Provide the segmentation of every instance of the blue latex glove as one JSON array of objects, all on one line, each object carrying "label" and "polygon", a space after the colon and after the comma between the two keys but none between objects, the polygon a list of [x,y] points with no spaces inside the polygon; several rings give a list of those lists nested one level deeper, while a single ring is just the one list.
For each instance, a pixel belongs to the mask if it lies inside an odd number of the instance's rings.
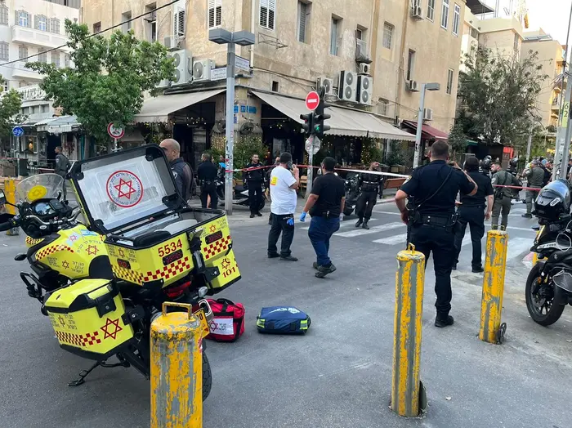
[{"label": "blue latex glove", "polygon": [[302,212],[300,216],[300,220],[301,222],[305,222],[306,216],[307,216],[307,212]]},{"label": "blue latex glove", "polygon": [[289,218],[286,223],[288,224],[286,225],[293,226],[294,226],[294,218]]},{"label": "blue latex glove", "polygon": [[339,217],[339,220],[342,222],[344,218],[344,213],[341,213]]}]

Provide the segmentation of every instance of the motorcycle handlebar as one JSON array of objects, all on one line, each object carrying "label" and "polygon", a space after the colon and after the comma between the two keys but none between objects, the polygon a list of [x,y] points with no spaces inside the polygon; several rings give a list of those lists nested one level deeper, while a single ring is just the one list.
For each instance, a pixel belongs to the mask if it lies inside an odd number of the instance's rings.
[{"label": "motorcycle handlebar", "polygon": [[6,221],[8,222],[0,223],[0,232],[6,231],[11,229],[11,228],[15,227],[15,223],[14,223],[11,221]]}]

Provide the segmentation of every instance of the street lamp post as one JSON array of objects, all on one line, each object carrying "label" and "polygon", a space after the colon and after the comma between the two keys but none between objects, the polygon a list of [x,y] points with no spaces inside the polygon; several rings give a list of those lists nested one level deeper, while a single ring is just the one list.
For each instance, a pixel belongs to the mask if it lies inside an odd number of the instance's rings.
[{"label": "street lamp post", "polygon": [[226,164],[225,187],[225,210],[228,215],[232,215],[233,177],[233,162],[234,140],[234,112],[235,90],[235,45],[246,46],[255,44],[255,35],[247,31],[242,31],[232,32],[222,29],[211,29],[209,32],[209,40],[218,44],[227,44],[227,67],[226,90],[226,148],[225,152]]},{"label": "street lamp post", "polygon": [[419,108],[416,134],[415,151],[414,155],[413,168],[418,167],[420,158],[422,133],[423,117],[425,98],[425,94],[426,90],[432,91],[436,91],[440,89],[440,83],[424,83],[422,85]]}]

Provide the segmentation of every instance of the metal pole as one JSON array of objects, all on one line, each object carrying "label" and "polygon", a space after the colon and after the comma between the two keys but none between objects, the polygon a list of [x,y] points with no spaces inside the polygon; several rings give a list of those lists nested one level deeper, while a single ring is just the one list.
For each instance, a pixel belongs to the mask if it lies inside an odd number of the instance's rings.
[{"label": "metal pole", "polygon": [[423,116],[425,97],[426,84],[422,84],[419,109],[418,116],[416,136],[415,149],[413,165],[413,169],[414,168],[418,167],[420,158],[421,144],[422,130],[423,120]]},{"label": "metal pole", "polygon": [[305,198],[308,199],[312,188],[314,171],[313,165],[314,153],[314,145],[315,147],[314,135],[309,135],[312,140],[311,149],[309,153],[309,166],[310,166],[307,170],[307,180],[306,185]]},{"label": "metal pole", "polygon": [[495,344],[501,344],[506,325],[501,323],[506,263],[508,240],[508,235],[507,231],[492,230],[487,233],[485,265],[485,269],[484,273],[479,336],[480,340]]},{"label": "metal pole", "polygon": [[422,336],[422,319],[425,267],[425,257],[421,252],[415,251],[413,246],[409,244],[409,249],[397,253],[398,268],[396,276],[394,336],[391,405],[391,409],[400,416],[411,417],[418,416],[426,407],[426,400],[425,391],[420,379],[420,359]]},{"label": "metal pole", "polygon": [[[151,407],[150,428],[202,428],[202,422],[203,383],[202,376],[202,332],[201,321],[193,315],[191,305],[164,302],[162,308],[162,314],[153,321],[151,326],[150,373]],[[185,307],[188,313],[180,312],[167,313],[167,306],[174,307]]]},{"label": "metal pole", "polygon": [[[7,203],[11,203],[12,205],[7,204],[5,207],[8,213],[13,215],[17,215],[15,204],[17,203],[16,194],[16,180],[12,179],[6,179],[4,183],[4,190]],[[11,236],[15,236],[19,235],[19,227],[14,227],[6,231],[6,235]]]},{"label": "metal pole", "polygon": [[531,151],[532,140],[533,126],[531,125],[529,133],[527,147],[526,158],[525,162],[528,163],[530,159]]},{"label": "metal pole", "polygon": [[572,127],[572,75],[568,76],[567,93],[569,99],[564,104],[560,127],[560,133],[557,137],[557,141],[562,147],[562,156],[560,168],[560,178],[566,179],[567,175],[567,171],[568,161],[570,157],[569,152],[571,139]]},{"label": "metal pole", "polygon": [[226,102],[226,164],[225,187],[225,208],[227,215],[232,215],[233,180],[233,162],[234,140],[234,112],[235,90],[235,43],[228,43],[227,60]]}]

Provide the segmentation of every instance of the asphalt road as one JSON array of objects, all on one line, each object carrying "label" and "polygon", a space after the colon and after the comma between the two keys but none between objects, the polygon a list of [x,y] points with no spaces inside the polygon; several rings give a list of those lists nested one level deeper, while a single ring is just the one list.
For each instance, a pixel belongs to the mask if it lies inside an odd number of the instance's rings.
[{"label": "asphalt road", "polygon": [[[510,244],[504,302],[503,320],[508,324],[505,344],[497,346],[478,341],[482,276],[470,273],[470,244],[464,245],[458,270],[453,273],[453,311],[456,325],[443,329],[434,328],[434,278],[431,264],[427,272],[424,302],[421,377],[427,388],[429,410],[423,419],[403,419],[389,410],[392,364],[395,256],[404,245],[403,236],[406,231],[392,205],[378,205],[368,234],[351,226],[354,221],[346,222],[332,242],[332,259],[339,269],[325,279],[316,279],[311,265],[315,258],[305,230],[308,224],[298,224],[293,249],[297,263],[266,259],[267,217],[248,220],[240,210],[231,221],[234,247],[244,279],[219,295],[245,304],[247,310],[245,335],[234,345],[209,342],[207,350],[213,370],[213,391],[204,405],[204,427],[572,427],[572,357],[571,308],[567,308],[559,322],[546,329],[531,321],[524,303],[524,282],[528,271],[522,261],[533,238],[532,221],[520,218],[524,205],[514,206],[510,219]],[[0,236],[0,261],[2,265],[0,318],[0,425],[7,427],[149,427],[149,384],[133,369],[98,369],[89,376],[86,385],[71,389],[66,384],[90,363],[59,349],[48,319],[40,314],[38,303],[28,297],[17,273],[27,265],[13,261],[12,256],[24,249],[23,238]],[[313,325],[306,336],[278,336],[257,334],[255,320],[261,306],[293,305],[309,313]]]}]

